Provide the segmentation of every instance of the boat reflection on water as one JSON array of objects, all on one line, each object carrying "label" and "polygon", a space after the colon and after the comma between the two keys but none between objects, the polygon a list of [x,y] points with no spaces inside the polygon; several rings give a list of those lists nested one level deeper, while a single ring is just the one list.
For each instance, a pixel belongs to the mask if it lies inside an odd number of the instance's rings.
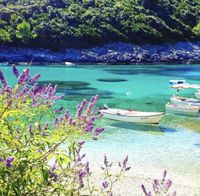
[{"label": "boat reflection on water", "polygon": [[136,131],[144,132],[152,134],[152,133],[157,134],[162,134],[166,132],[176,132],[176,130],[174,129],[166,128],[162,126],[157,125],[153,124],[155,125],[150,124],[152,125],[147,124],[149,125],[141,124],[136,124],[125,122],[115,122],[110,125],[114,127],[120,128]]}]

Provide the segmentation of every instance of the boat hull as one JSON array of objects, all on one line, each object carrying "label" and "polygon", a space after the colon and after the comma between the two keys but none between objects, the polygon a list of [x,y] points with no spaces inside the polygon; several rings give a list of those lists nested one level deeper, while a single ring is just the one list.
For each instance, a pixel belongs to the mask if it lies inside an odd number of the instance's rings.
[{"label": "boat hull", "polygon": [[176,105],[181,105],[192,106],[196,106],[200,108],[200,101],[197,99],[186,98],[182,97],[177,97],[175,96],[170,98],[171,103],[175,104]]},{"label": "boat hull", "polygon": [[[118,121],[128,122],[132,123],[149,124],[158,124],[163,116],[164,116],[164,113],[160,112],[161,113],[157,113],[149,112],[149,115],[148,112],[144,112],[145,114],[146,115],[141,115],[137,114],[133,115],[128,115],[118,112],[113,113],[109,112],[109,108],[108,110],[104,110],[101,112],[105,118],[106,118]],[[143,113],[141,112],[140,112],[141,114]]]},{"label": "boat hull", "polygon": [[198,115],[199,113],[200,108],[197,106],[182,105],[178,105],[169,103],[165,105],[166,114],[167,113],[173,113],[184,114],[182,115],[186,114],[193,115]]},{"label": "boat hull", "polygon": [[198,92],[197,93],[196,91],[195,96],[199,101],[200,99],[200,93]]}]

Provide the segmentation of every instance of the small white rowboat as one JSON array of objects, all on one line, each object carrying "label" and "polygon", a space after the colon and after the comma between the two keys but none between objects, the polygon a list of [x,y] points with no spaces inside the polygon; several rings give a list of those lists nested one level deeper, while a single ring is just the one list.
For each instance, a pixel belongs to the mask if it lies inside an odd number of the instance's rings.
[{"label": "small white rowboat", "polygon": [[162,112],[144,112],[140,111],[130,110],[114,109],[108,108],[109,109],[101,110],[100,111],[103,115],[106,118],[119,121],[128,122],[136,123],[149,124],[154,124],[159,123],[159,122],[164,115],[164,113]]},{"label": "small white rowboat", "polygon": [[193,114],[197,115],[199,112],[200,108],[198,106],[184,105],[178,105],[169,103],[165,105],[166,113],[172,112],[184,114]]},{"label": "small white rowboat", "polygon": [[170,98],[171,103],[178,105],[185,105],[194,106],[198,106],[200,109],[200,101],[198,99],[188,98],[176,96],[174,96]]}]

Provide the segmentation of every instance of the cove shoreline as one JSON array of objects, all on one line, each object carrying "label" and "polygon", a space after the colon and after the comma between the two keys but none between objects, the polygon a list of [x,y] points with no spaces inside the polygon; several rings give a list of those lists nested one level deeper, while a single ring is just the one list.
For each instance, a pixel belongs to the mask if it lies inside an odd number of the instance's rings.
[{"label": "cove shoreline", "polygon": [[137,45],[125,43],[114,43],[106,44],[103,46],[99,46],[91,48],[83,49],[73,49],[73,48],[62,50],[64,51],[55,52],[49,49],[33,48],[24,48],[12,47],[0,46],[0,62],[16,63],[25,62],[37,64],[42,63],[44,64],[49,63],[58,63],[71,62],[77,64],[104,64],[145,64],[196,64],[200,63],[200,41],[196,42],[179,42],[172,44],[168,43],[159,45],[152,45],[148,44],[144,45]]}]

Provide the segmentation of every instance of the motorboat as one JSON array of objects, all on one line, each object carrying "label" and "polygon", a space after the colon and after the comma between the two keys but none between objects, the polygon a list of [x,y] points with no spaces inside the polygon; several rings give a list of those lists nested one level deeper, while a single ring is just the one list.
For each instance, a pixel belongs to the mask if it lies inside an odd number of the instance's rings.
[{"label": "motorboat", "polygon": [[187,105],[179,105],[171,103],[167,103],[165,106],[165,109],[166,113],[172,113],[188,114],[196,115],[199,114],[199,110],[200,110],[199,106]]},{"label": "motorboat", "polygon": [[155,124],[159,123],[159,122],[164,115],[164,113],[162,112],[146,112],[134,110],[128,110],[111,108],[107,108],[107,109],[100,110],[100,113],[106,118],[119,121],[136,123],[147,124]]},{"label": "motorboat", "polygon": [[171,103],[175,104],[176,105],[185,105],[194,106],[198,106],[200,109],[200,100],[192,98],[188,98],[176,96],[174,96],[170,98]]},{"label": "motorboat", "polygon": [[171,88],[178,89],[178,90],[181,89],[200,89],[200,85],[198,84],[194,84],[184,83],[182,84],[175,84],[171,85]]},{"label": "motorboat", "polygon": [[187,84],[187,81],[185,80],[169,80],[169,83],[172,87],[172,85],[183,84]]}]

